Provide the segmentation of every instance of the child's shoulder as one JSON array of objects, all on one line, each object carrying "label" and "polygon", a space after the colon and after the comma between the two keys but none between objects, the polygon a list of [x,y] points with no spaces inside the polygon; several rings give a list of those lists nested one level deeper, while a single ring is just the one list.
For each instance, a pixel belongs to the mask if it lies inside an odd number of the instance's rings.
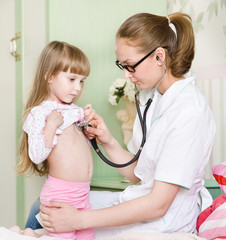
[{"label": "child's shoulder", "polygon": [[57,103],[52,101],[53,102],[49,101],[45,101],[43,102],[39,105],[32,108],[29,113],[26,120],[34,120],[36,119],[41,120],[42,118],[45,119],[47,115],[49,115],[55,108],[56,110],[56,107]]},{"label": "child's shoulder", "polygon": [[57,108],[57,103],[54,101],[43,101],[40,105],[36,106],[31,109],[30,113],[35,114],[43,114],[48,113]]},{"label": "child's shoulder", "polygon": [[68,104],[62,104],[55,102],[57,101],[52,101],[46,100],[48,101],[44,101],[39,105],[34,107],[30,110],[30,114],[34,116],[45,116],[49,114],[54,110],[56,109],[62,111],[69,110],[83,112],[83,108],[78,106],[78,105],[74,103]]}]

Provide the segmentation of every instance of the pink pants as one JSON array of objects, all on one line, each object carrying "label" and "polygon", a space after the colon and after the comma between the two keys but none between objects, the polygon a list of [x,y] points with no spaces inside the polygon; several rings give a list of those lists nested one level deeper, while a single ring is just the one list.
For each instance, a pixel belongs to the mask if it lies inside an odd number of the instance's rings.
[{"label": "pink pants", "polygon": [[[75,207],[79,210],[88,210],[93,209],[89,202],[89,198],[90,182],[70,182],[59,179],[54,178],[49,175],[45,182],[41,192],[40,197],[41,204],[46,204],[51,201],[58,201],[65,202]],[[86,229],[84,230],[79,230],[71,232],[61,233],[49,233],[46,235],[50,236],[60,238],[76,240],[94,240],[94,229]]]}]

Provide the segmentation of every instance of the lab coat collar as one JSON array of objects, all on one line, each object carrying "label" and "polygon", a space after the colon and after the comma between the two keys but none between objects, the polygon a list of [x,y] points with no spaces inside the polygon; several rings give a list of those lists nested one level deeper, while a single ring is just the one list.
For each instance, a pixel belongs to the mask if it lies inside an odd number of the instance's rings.
[{"label": "lab coat collar", "polygon": [[158,93],[158,91],[155,91],[154,88],[150,88],[152,89],[146,89],[141,91],[139,95],[140,105],[142,106],[146,105],[146,104],[151,97],[152,99],[152,101],[154,97],[152,97]]},{"label": "lab coat collar", "polygon": [[153,100],[149,110],[147,114],[147,119],[150,119],[147,123],[147,130],[148,132],[154,122],[162,117],[163,115],[169,108],[177,98],[178,95],[181,94],[186,87],[191,84],[194,84],[195,76],[195,74],[191,71],[188,72],[188,73],[184,75],[184,79],[176,82],[162,95],[156,90],[154,92],[154,88],[150,89],[142,90],[139,97],[140,97],[141,109],[142,110],[144,110],[144,107],[148,100],[150,97]]},{"label": "lab coat collar", "polygon": [[188,73],[184,75],[184,79],[178,81],[171,85],[169,89],[162,95],[158,92],[159,98],[156,109],[154,111],[154,115],[152,119],[152,123],[157,119],[159,119],[169,108],[173,103],[173,102],[177,100],[177,98],[186,88],[188,86],[191,84],[194,84],[195,77],[195,73],[194,73],[191,71],[188,72]]},{"label": "lab coat collar", "polygon": [[[171,94],[174,94],[176,97],[177,92],[179,92],[183,90],[183,88],[187,86],[190,82],[194,81],[195,77],[196,77],[194,72],[190,71],[188,73],[184,75],[184,79],[176,82],[162,95],[165,99],[167,96],[171,96]],[[158,90],[156,90],[153,88],[149,89],[146,89],[141,91],[139,95],[141,105],[145,105],[150,97],[151,99],[152,97],[152,101],[155,97],[155,95],[161,95]]]}]

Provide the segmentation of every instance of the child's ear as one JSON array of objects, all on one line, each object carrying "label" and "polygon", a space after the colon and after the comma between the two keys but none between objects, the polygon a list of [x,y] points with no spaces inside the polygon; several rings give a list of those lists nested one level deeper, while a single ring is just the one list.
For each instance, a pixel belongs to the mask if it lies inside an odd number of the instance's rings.
[{"label": "child's ear", "polygon": [[48,79],[48,73],[47,71],[44,77],[46,78],[44,79],[48,81],[48,83],[52,83],[53,77],[51,75]]},{"label": "child's ear", "polygon": [[52,83],[53,81],[53,77],[51,75],[49,79],[48,78],[48,83]]},{"label": "child's ear", "polygon": [[53,79],[52,81],[52,77],[51,75],[48,79],[48,73],[47,71],[44,77],[46,81],[47,79],[48,83],[52,83]]}]

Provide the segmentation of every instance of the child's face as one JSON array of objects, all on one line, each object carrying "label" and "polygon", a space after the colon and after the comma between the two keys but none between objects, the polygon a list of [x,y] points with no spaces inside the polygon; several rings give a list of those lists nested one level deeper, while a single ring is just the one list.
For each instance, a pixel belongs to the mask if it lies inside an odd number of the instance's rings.
[{"label": "child's face", "polygon": [[66,72],[61,72],[54,76],[53,77],[52,75],[48,81],[49,85],[50,93],[48,100],[56,101],[59,103],[71,103],[73,100],[81,91],[83,83],[86,78],[85,76],[72,73],[70,73],[70,69]]}]

